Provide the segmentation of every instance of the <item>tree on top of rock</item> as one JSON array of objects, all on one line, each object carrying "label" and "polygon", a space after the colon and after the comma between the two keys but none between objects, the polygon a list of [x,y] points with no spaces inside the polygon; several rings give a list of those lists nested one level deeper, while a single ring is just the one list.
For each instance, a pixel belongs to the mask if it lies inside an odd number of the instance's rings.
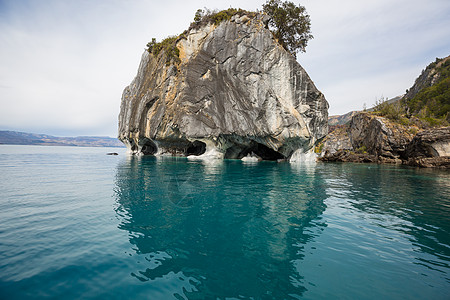
[{"label": "tree on top of rock", "polygon": [[305,7],[301,6],[297,6],[293,3],[288,1],[272,0],[267,0],[266,4],[263,5],[263,10],[270,18],[268,25],[275,37],[281,45],[295,57],[298,51],[304,52],[308,41],[313,38],[310,28],[310,17],[307,13]]}]

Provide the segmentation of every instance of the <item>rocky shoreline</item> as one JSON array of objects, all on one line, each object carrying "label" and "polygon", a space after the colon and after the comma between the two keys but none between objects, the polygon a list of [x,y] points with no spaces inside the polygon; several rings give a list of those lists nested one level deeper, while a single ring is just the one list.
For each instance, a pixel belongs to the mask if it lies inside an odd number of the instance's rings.
[{"label": "rocky shoreline", "polygon": [[437,168],[450,169],[450,127],[436,128],[431,128],[422,130],[415,126],[407,126],[395,123],[383,117],[377,116],[373,114],[361,112],[353,116],[348,126],[341,127],[330,133],[316,148],[319,155],[319,161],[330,162],[384,163],[393,164],[400,164],[419,167],[432,167]]}]

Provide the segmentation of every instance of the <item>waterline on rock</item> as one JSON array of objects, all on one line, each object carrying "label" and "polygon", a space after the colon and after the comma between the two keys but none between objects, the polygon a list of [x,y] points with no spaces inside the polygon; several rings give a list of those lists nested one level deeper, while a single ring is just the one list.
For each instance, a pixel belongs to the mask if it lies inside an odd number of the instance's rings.
[{"label": "waterline on rock", "polygon": [[303,149],[297,149],[292,155],[289,160],[290,163],[301,163],[312,164],[316,163],[317,158],[317,154],[315,153],[314,153],[313,149],[307,150],[305,153]]}]

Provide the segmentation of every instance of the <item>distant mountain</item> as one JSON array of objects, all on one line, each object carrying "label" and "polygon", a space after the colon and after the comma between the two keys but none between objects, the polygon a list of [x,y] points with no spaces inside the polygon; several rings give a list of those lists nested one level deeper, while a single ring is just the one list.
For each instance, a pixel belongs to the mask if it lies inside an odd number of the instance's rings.
[{"label": "distant mountain", "polygon": [[106,137],[89,136],[69,137],[58,137],[42,134],[37,134],[13,131],[0,131],[0,144],[29,145],[43,145],[66,146],[73,146],[96,147],[123,147],[125,145],[116,138]]}]

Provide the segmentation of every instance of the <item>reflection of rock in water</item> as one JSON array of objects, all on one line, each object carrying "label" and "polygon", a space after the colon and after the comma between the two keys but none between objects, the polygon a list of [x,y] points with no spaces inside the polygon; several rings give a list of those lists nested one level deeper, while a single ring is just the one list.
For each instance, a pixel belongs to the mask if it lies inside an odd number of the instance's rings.
[{"label": "reflection of rock in water", "polygon": [[289,294],[301,295],[305,288],[297,284],[301,279],[292,265],[292,260],[301,258],[295,244],[308,242],[314,236],[308,236],[304,231],[311,221],[319,216],[325,208],[324,202],[325,191],[321,177],[314,169],[295,170],[288,164],[265,163],[253,165],[245,165],[240,162],[226,161],[216,165],[171,158],[161,160],[151,157],[133,157],[118,167],[116,184],[117,212],[121,220],[120,228],[129,232],[129,238],[137,254],[144,256],[147,262],[143,270],[132,273],[141,280],[150,282],[171,274],[182,274],[191,279],[192,289],[185,292],[189,298],[244,297],[290,298]]}]

